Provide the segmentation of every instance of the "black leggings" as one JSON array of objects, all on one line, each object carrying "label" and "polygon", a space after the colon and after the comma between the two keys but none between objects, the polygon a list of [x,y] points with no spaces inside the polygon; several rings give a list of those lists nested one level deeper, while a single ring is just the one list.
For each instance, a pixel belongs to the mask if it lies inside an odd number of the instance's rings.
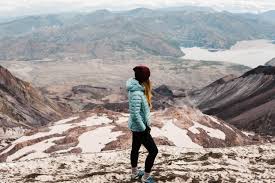
[{"label": "black leggings", "polygon": [[148,131],[140,132],[133,132],[132,130],[132,141],[131,160],[131,166],[133,167],[137,167],[139,151],[142,143],[149,153],[145,161],[145,171],[146,173],[150,173],[156,156],[158,152],[158,149],[152,137]]}]

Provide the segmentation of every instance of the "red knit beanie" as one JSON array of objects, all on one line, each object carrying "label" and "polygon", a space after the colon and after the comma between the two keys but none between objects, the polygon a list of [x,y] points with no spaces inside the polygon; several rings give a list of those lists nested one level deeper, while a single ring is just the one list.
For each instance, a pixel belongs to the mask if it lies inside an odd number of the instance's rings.
[{"label": "red knit beanie", "polygon": [[138,65],[139,66],[135,66],[133,69],[135,73],[135,78],[141,83],[147,80],[148,78],[149,80],[150,74],[150,70],[147,66],[143,65]]}]

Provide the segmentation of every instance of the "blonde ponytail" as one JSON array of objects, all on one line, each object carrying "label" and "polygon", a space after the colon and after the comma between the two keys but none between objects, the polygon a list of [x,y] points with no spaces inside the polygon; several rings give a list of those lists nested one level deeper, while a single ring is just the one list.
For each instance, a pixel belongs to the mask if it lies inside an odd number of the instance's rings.
[{"label": "blonde ponytail", "polygon": [[141,84],[144,86],[145,90],[144,92],[149,106],[151,111],[152,107],[153,109],[152,102],[152,84],[150,80],[149,79],[145,81]]}]

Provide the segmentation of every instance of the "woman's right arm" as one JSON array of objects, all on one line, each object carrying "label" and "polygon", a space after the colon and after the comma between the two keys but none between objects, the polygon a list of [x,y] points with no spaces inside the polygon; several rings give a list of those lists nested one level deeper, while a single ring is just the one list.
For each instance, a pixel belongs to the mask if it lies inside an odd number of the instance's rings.
[{"label": "woman's right arm", "polygon": [[140,130],[141,131],[145,131],[146,127],[142,120],[142,118],[140,114],[142,99],[140,95],[136,94],[135,93],[132,97],[132,110],[131,112],[134,119],[135,117],[137,125]]}]

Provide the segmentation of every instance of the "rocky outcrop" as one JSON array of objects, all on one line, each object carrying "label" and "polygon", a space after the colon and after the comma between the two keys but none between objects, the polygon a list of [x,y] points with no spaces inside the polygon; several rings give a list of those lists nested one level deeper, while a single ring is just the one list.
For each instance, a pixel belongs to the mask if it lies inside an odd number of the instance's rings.
[{"label": "rocky outcrop", "polygon": [[[44,94],[51,97],[54,100],[65,103],[69,104],[76,112],[83,110],[91,110],[97,108],[103,108],[114,111],[119,112],[128,112],[128,100],[127,93],[126,89],[121,88],[118,90],[103,87],[99,87],[88,85],[80,85],[72,87],[71,91],[61,94],[51,93],[44,89]],[[160,87],[155,88],[152,92],[153,96],[152,98],[153,108],[156,110],[163,109],[170,106],[167,102],[173,98],[173,92],[169,88],[169,87],[165,85],[161,85]]]},{"label": "rocky outcrop", "polygon": [[[11,161],[47,157],[54,154],[77,152],[98,152],[106,150],[115,150],[127,148],[131,145],[131,134],[128,128],[128,123],[129,113],[124,113],[116,112],[102,108],[96,108],[90,111],[85,111],[73,117],[52,123],[45,127],[37,129],[14,141],[9,145],[0,150],[0,161]],[[151,135],[155,138],[157,145],[165,145],[190,148],[198,148],[221,147],[252,144],[262,142],[260,138],[248,136],[234,127],[229,125],[222,121],[210,116],[202,114],[200,111],[186,106],[182,107],[172,107],[161,110],[155,111],[151,113]]]},{"label": "rocky outcrop", "polygon": [[110,89],[103,87],[99,87],[87,85],[80,85],[72,87],[72,93],[76,95],[79,94],[89,94],[94,96],[89,96],[92,98],[99,98],[107,95],[111,93],[111,89]]},{"label": "rocky outcrop", "polygon": [[66,105],[58,104],[43,96],[39,90],[31,86],[31,84],[27,82],[21,80],[14,76],[6,69],[0,66],[0,129],[0,138],[6,138],[6,135],[14,135],[20,132],[20,128],[27,128],[27,129],[41,126],[46,124],[50,121],[56,120],[62,118],[65,113],[67,109]]},{"label": "rocky outcrop", "polygon": [[47,89],[43,88],[44,95],[48,96],[50,98],[55,101],[65,103],[71,106],[72,110],[76,112],[83,110],[91,110],[95,108],[102,107],[112,110],[121,112],[126,110],[128,106],[126,101],[125,103],[125,101],[127,97],[126,92],[121,89],[116,90],[111,88],[101,87],[89,85],[78,85],[71,88],[72,89],[65,92],[57,93],[48,91]]},{"label": "rocky outcrop", "polygon": [[160,86],[155,89],[154,88],[154,92],[160,95],[165,96],[172,96],[173,94],[173,93],[169,88],[169,87],[165,85],[162,85]]},{"label": "rocky outcrop", "polygon": [[[275,144],[266,144],[266,145],[225,148],[205,149],[190,149],[167,146],[159,146],[159,152],[156,158],[152,171],[152,175],[157,183],[167,183],[184,182],[188,183],[205,182],[211,183],[234,182],[272,182],[275,178],[275,168],[274,170],[275,161],[274,157],[275,153]],[[0,164],[0,178],[2,183],[21,182],[85,182],[89,183],[100,182],[131,182],[130,177],[131,168],[129,163],[130,149],[126,149],[117,151],[108,151],[97,153],[87,153],[78,155],[74,154],[57,154],[47,158],[29,160],[5,163]],[[142,147],[140,153],[138,166],[143,170],[145,159],[147,154],[146,150]]]},{"label": "rocky outcrop", "polygon": [[201,89],[194,91],[189,94],[189,98],[193,104],[209,115],[214,115],[228,122],[241,129],[244,129],[267,135],[275,135],[275,85],[275,67],[269,66],[260,66],[247,72],[241,76],[236,78],[231,78],[227,81],[223,82],[215,82]]}]

